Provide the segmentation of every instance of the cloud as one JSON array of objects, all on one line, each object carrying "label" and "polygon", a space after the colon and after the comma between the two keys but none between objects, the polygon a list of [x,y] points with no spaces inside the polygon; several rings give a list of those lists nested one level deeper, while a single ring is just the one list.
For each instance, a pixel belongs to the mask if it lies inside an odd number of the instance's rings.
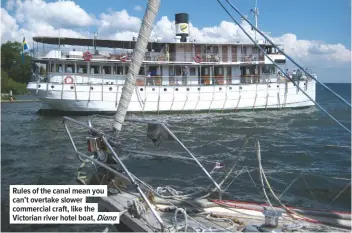
[{"label": "cloud", "polygon": [[134,10],[137,11],[142,11],[143,9],[143,7],[139,5],[135,5],[137,6],[134,6]]},{"label": "cloud", "polygon": [[[142,22],[140,18],[132,16],[124,9],[119,11],[110,9],[96,16],[91,15],[74,2],[70,1],[45,2],[42,0],[30,0],[20,1],[9,0],[6,5],[6,9],[1,8],[1,39],[3,44],[9,40],[14,40],[21,41],[24,35],[29,43],[32,36],[53,36],[82,37],[92,37],[92,32],[97,31],[99,34],[98,38],[129,40],[137,36]],[[328,80],[327,70],[350,70],[351,60],[351,50],[340,44],[329,44],[322,41],[314,40],[304,40],[291,33],[288,33],[283,35],[271,38],[275,43],[279,43],[284,45],[285,52],[294,58],[302,66],[314,68],[322,79]],[[232,22],[222,21],[217,25],[200,28],[190,22],[190,36],[198,42],[222,42],[235,43],[239,41],[249,42],[249,40],[240,27]],[[170,20],[167,16],[162,16],[154,25],[152,37],[161,37],[163,41],[173,41],[175,34],[175,22]],[[241,25],[252,37],[254,33],[246,22],[242,21]],[[134,10],[139,10],[143,7],[135,6]],[[345,72],[345,77],[349,77],[350,73]],[[262,38],[257,34],[258,40]]]},{"label": "cloud", "polygon": [[95,18],[89,14],[73,1],[67,1],[47,2],[40,0],[26,0],[24,1],[16,1],[15,8],[15,17],[18,23],[22,23],[26,25],[31,25],[35,24],[39,22],[43,22],[49,24],[55,28],[70,28],[85,27],[93,25],[95,22]]},{"label": "cloud", "polygon": [[140,19],[136,17],[130,16],[126,10],[123,10],[119,11],[111,11],[108,13],[104,13],[100,14],[100,21],[98,27],[98,31],[100,35],[105,37],[108,38],[112,38],[119,39],[115,37],[116,33],[126,32],[130,32],[130,33],[139,31],[141,23],[141,19]]},{"label": "cloud", "polygon": [[20,36],[21,32],[17,23],[15,19],[11,16],[8,13],[4,8],[1,8],[1,39],[2,43],[4,43],[8,41],[16,40]]}]

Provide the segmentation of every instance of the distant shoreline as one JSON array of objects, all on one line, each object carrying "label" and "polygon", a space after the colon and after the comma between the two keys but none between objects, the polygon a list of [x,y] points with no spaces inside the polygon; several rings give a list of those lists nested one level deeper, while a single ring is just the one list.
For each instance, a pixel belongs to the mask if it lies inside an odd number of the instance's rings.
[{"label": "distant shoreline", "polygon": [[12,100],[14,101],[8,100],[1,100],[1,103],[27,103],[36,102],[40,102],[42,101],[38,99],[34,99],[32,100]]}]

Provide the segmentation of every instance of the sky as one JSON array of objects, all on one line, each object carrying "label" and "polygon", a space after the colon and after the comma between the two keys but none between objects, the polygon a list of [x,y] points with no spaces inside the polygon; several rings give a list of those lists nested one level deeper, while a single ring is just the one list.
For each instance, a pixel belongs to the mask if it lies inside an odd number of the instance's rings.
[{"label": "sky", "polygon": [[[301,65],[312,69],[318,74],[318,79],[324,82],[351,82],[351,0],[257,0],[259,11],[259,29],[266,33],[276,42],[284,45],[285,52],[291,56]],[[98,38],[130,40],[133,36],[137,36],[148,0],[79,0],[75,1],[11,0],[1,0],[1,43],[15,40],[21,42],[24,35],[30,46],[32,36],[45,36],[82,37],[92,38],[94,32],[98,32]],[[161,37],[165,41],[170,41],[175,35],[174,14],[179,13],[188,13],[190,18],[190,35],[198,41],[228,42],[240,40],[244,41],[248,40],[242,31],[232,20],[221,7],[216,0],[162,0],[161,4],[154,26],[152,37]],[[253,14],[249,12],[255,5],[255,0],[230,0],[236,7],[253,22]],[[251,35],[254,35],[247,23],[240,22]],[[230,10],[239,22],[240,18],[235,12]],[[225,4],[225,0],[220,0]]]}]

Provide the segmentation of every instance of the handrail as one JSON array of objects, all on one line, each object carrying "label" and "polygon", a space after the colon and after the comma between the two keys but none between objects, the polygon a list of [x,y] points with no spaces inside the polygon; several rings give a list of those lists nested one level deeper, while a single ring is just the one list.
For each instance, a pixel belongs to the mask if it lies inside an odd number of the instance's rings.
[{"label": "handrail", "polygon": [[[201,62],[244,62],[265,62],[265,56],[261,53],[257,52],[245,53],[237,52],[233,53],[230,47],[234,46],[237,48],[241,46],[237,44],[232,45],[226,45],[228,48],[225,58],[220,47],[217,53],[212,52],[198,53],[194,51],[188,52],[173,52],[169,53],[159,52],[146,52],[142,62],[196,62],[195,57],[198,56],[201,58]],[[132,56],[131,54],[122,52],[117,54],[112,53],[112,51],[99,51],[101,52],[105,52],[98,55],[94,54],[93,50],[89,50],[85,48],[82,48],[78,50],[77,49],[73,52],[82,52],[90,51],[93,57],[90,62],[98,62],[100,63],[105,60],[107,66],[112,64],[107,62],[115,61],[123,63],[130,62]],[[41,59],[42,58],[51,58],[47,56],[51,50],[60,51],[62,56],[58,57],[50,57],[53,59],[68,59],[74,61],[82,62],[82,64],[86,63],[82,56],[76,55],[69,55],[67,54],[73,50],[66,52],[60,48],[60,50],[50,49],[36,54],[35,58]],[[252,48],[252,46],[245,45],[244,48]],[[277,53],[273,53],[269,55],[282,55]],[[121,59],[121,57],[125,57],[126,59]],[[223,44],[218,46],[224,46]]]},{"label": "handrail", "polygon": [[134,176],[129,171],[117,154],[115,152],[106,137],[113,138],[94,128],[90,125],[87,125],[83,123],[68,117],[63,117],[63,123],[65,127],[67,133],[74,149],[79,160],[83,162],[85,161],[81,156],[89,160],[102,166],[115,174],[120,176],[121,174],[114,169],[113,169],[105,164],[95,159],[91,158],[87,155],[78,151],[70,132],[66,123],[66,121],[70,121],[88,129],[96,134],[100,137],[111,152],[114,158],[119,164],[127,175],[130,180],[132,184],[134,184],[137,190],[143,199],[145,201],[162,228],[161,230],[164,231],[165,227],[165,226],[160,216],[153,207],[152,205],[144,193],[139,186],[139,185],[134,178]]},{"label": "handrail", "polygon": [[[181,85],[186,86],[221,85],[233,85],[251,83],[290,82],[292,81],[283,75],[273,74],[266,73],[268,74],[264,74],[232,75],[212,75],[214,76],[206,75],[200,76],[196,75],[192,75],[184,76],[180,75],[176,76],[155,76],[147,77],[144,75],[140,75],[137,77],[136,86],[144,87],[149,86],[177,86]],[[92,76],[88,74],[81,81],[77,79],[77,75],[70,75],[75,78],[76,85],[106,85],[102,81],[102,76]],[[114,75],[109,76],[105,76],[104,81],[108,81],[112,85],[122,85],[125,80],[126,75],[118,77]],[[61,74],[59,78],[55,78],[53,75],[48,82],[53,83],[63,83],[63,80],[66,75],[66,73],[63,77]],[[166,80],[170,81],[168,85],[162,82]],[[306,80],[308,76],[302,76],[301,79]],[[187,81],[186,85],[180,83],[183,81]],[[290,78],[294,78],[297,76],[294,75]],[[148,81],[153,81],[153,85],[152,83]],[[308,81],[310,80],[308,77]],[[199,84],[199,80],[201,81]]]}]

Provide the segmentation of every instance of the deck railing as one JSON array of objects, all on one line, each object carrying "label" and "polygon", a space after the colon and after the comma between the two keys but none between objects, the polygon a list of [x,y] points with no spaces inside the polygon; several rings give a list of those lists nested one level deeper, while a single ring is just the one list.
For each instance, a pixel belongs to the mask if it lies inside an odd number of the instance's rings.
[{"label": "deck railing", "polygon": [[[144,75],[138,75],[136,82],[136,86],[180,86],[178,85],[187,86],[225,85],[248,84],[270,83],[275,82],[289,82],[289,80],[275,74],[262,74],[260,75],[235,75],[203,76],[153,76],[149,77]],[[35,76],[32,81],[40,81],[52,83],[63,83],[75,85],[75,84],[86,85],[123,85],[127,75],[98,75],[70,73],[53,73],[45,76]],[[67,82],[68,79],[73,81],[71,82]]]},{"label": "deck railing", "polygon": [[[234,55],[229,52],[223,54],[221,53],[197,53],[192,51],[190,52],[174,52],[170,53],[162,52],[146,52],[144,59],[144,62],[161,63],[167,62],[180,63],[184,62],[189,63],[241,63],[264,62],[264,56],[258,53],[246,54],[237,54],[237,51]],[[64,48],[35,48],[32,53],[32,56],[36,58],[56,58],[70,60],[80,60],[84,61],[83,57],[83,53],[88,51],[92,56],[91,62],[97,61],[98,62],[106,61],[129,62],[132,56],[132,52],[118,52],[111,50],[99,50],[95,51],[93,48],[79,49],[68,48],[62,47]],[[55,52],[50,55],[49,52],[55,50]]]}]

